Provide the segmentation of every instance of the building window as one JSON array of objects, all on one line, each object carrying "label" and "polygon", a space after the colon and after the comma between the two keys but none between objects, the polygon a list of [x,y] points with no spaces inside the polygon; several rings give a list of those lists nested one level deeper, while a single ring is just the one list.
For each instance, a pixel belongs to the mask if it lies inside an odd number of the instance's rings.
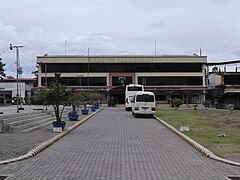
[{"label": "building window", "polygon": [[[64,85],[69,86],[88,86],[88,77],[60,77],[60,78],[59,82]],[[89,77],[89,86],[106,86],[106,77]],[[47,82],[48,84],[55,80],[55,78],[47,78]],[[44,76],[42,79],[42,86],[45,86],[45,82],[46,78]]]},{"label": "building window", "polygon": [[202,85],[202,77],[138,77],[138,80],[139,84],[156,86],[173,85]]}]

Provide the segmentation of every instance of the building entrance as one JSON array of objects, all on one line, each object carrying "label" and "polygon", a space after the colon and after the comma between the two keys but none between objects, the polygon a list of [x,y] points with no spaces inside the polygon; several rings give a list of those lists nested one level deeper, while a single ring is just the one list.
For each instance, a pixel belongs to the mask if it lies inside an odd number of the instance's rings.
[{"label": "building entrance", "polygon": [[108,103],[115,104],[124,104],[125,102],[125,86],[119,86],[117,87],[116,87],[112,89],[108,92],[109,100],[110,102]]}]

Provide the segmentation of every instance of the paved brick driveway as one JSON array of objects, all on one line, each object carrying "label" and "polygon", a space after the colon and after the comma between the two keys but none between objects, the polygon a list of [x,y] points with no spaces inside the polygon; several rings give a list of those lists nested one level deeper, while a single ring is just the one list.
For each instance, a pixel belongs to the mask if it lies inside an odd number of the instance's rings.
[{"label": "paved brick driveway", "polygon": [[97,180],[95,179],[110,180],[120,179],[123,180],[130,180],[134,179],[139,180],[157,180],[204,179],[228,179],[226,175],[240,175],[240,168],[220,163],[205,157],[199,152],[154,119],[137,118],[133,118],[130,112],[126,112],[122,109],[118,108],[108,108],[102,111],[59,141],[33,158],[5,166],[5,168],[1,168],[0,175],[6,175],[10,179],[69,179]]}]

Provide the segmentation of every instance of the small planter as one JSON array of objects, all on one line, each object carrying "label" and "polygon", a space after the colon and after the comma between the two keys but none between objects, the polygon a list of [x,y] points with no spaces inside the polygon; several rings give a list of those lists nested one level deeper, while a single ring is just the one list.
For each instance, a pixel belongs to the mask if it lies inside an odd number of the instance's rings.
[{"label": "small planter", "polygon": [[79,117],[79,114],[68,114],[68,117],[70,121],[77,121]]},{"label": "small planter", "polygon": [[66,125],[66,121],[62,121],[57,124],[57,121],[54,121],[52,122],[53,128],[57,128],[61,127],[63,131],[63,129],[64,129]]},{"label": "small planter", "polygon": [[92,106],[91,109],[91,111],[94,111],[92,112],[96,111],[96,107],[94,106]]},{"label": "small planter", "polygon": [[95,107],[95,109],[99,109],[99,104],[94,105]]},{"label": "small planter", "polygon": [[88,115],[89,110],[87,109],[82,109],[81,111],[82,115]]}]

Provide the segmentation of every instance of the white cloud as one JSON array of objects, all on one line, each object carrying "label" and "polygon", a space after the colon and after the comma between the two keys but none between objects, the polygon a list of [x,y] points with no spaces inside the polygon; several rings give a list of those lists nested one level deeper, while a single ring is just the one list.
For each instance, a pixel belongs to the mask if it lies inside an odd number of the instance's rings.
[{"label": "white cloud", "polygon": [[17,39],[17,37],[16,28],[14,26],[6,25],[4,26],[0,21],[0,38],[1,40],[10,39]]},{"label": "white cloud", "polygon": [[27,77],[31,76],[31,72],[35,69],[36,56],[45,54],[56,55],[61,55],[65,53],[65,40],[67,40],[67,55],[87,55],[87,48],[90,47],[90,54],[154,54],[155,42],[157,42],[157,54],[189,54],[198,53],[201,47],[203,51],[203,54],[208,56],[209,61],[220,61],[235,59],[239,59],[240,53],[240,24],[237,19],[240,15],[240,1],[236,0],[206,0],[198,1],[186,0],[182,1],[176,0],[152,0],[148,1],[138,0],[117,0],[119,1],[105,0],[100,1],[94,0],[53,0],[49,1],[45,0],[29,0],[12,2],[7,0],[1,0],[0,5],[1,9],[0,14],[0,53],[3,60],[7,65],[5,69],[8,75],[15,76],[15,51],[9,51],[9,44],[24,45],[20,52],[20,59],[24,72],[23,76]]}]

